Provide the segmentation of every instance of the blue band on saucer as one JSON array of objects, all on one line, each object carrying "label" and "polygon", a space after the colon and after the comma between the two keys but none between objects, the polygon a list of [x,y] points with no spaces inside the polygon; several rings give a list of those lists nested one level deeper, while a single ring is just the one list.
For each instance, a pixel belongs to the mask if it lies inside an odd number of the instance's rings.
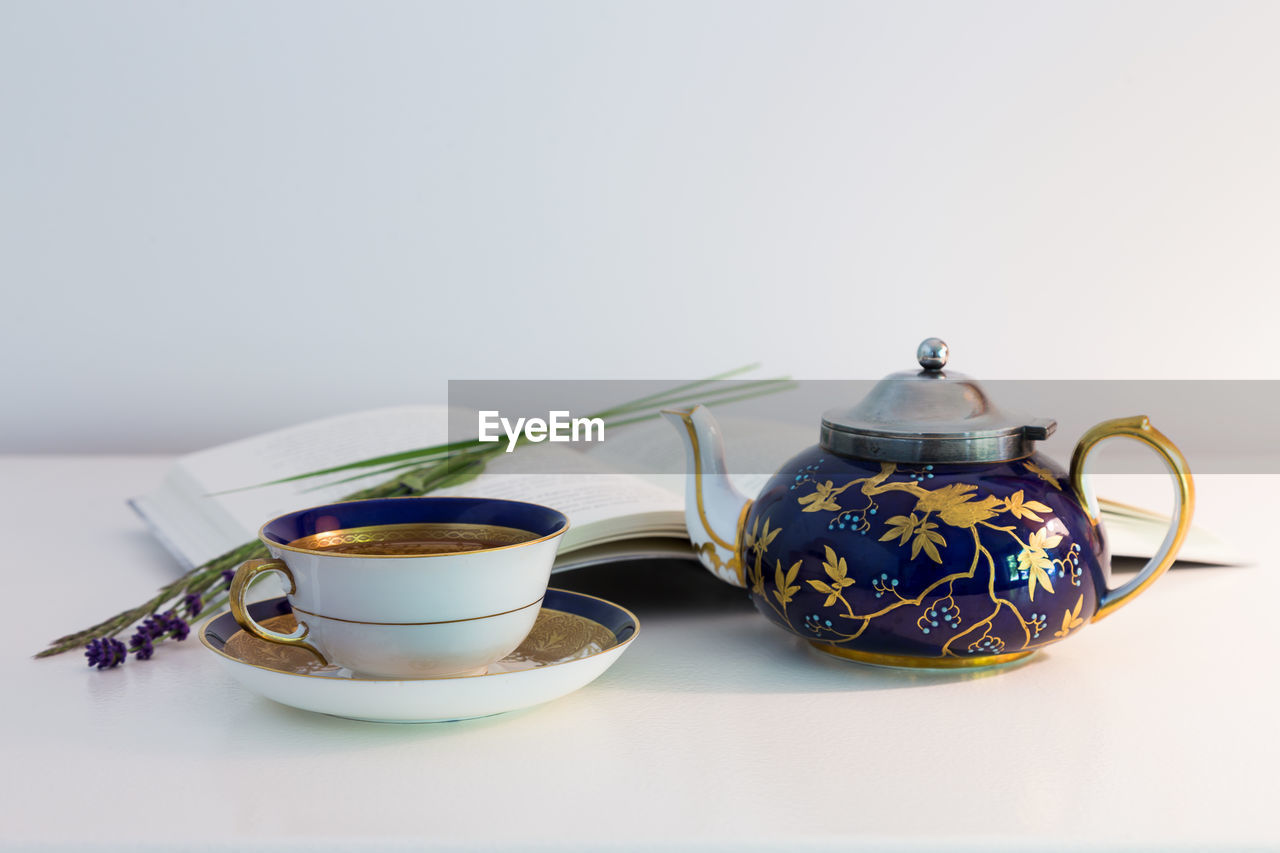
[{"label": "blue band on saucer", "polygon": [[580,593],[549,587],[542,603],[543,608],[571,612],[596,622],[612,632],[620,643],[629,639],[636,631],[635,617],[628,611],[609,601]]}]

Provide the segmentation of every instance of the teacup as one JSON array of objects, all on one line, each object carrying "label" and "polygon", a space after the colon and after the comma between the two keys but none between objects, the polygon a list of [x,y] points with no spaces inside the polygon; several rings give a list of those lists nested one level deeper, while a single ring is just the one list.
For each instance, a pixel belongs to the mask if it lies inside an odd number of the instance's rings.
[{"label": "teacup", "polygon": [[[307,648],[329,664],[343,666],[364,675],[398,678],[425,678],[477,673],[514,650],[534,627],[561,535],[569,528],[568,518],[554,509],[517,501],[454,497],[405,497],[343,502],[292,512],[267,522],[258,533],[274,560],[249,560],[238,569],[230,589],[230,606],[237,622],[250,634],[269,642]],[[245,592],[254,579],[267,571],[283,574],[298,630],[287,635],[265,629],[254,621],[246,609]]]}]

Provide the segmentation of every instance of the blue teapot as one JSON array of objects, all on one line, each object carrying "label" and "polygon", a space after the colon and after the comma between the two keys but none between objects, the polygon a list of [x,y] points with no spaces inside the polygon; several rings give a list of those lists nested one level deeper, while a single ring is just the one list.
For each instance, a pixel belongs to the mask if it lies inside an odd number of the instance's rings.
[{"label": "blue teapot", "polygon": [[[949,349],[932,337],[918,349],[919,370],[890,374],[851,409],[829,411],[823,416],[819,443],[790,459],[752,501],[736,490],[726,474],[721,431],[703,406],[663,411],[684,440],[688,469],[686,525],[702,563],[722,580],[748,589],[756,608],[773,622],[824,652],[865,663],[899,667],[952,668],[992,666],[1019,660],[1116,611],[1156,581],[1171,565],[1191,523],[1194,483],[1181,452],[1143,416],[1106,421],[1090,429],[1077,444],[1068,471],[1034,449],[1053,432],[1056,422],[1011,416],[996,408],[976,381],[945,369]],[[1128,583],[1112,588],[1106,537],[1085,471],[1091,450],[1102,440],[1119,436],[1144,442],[1165,462],[1174,482],[1176,501],[1170,529],[1157,554]]]}]

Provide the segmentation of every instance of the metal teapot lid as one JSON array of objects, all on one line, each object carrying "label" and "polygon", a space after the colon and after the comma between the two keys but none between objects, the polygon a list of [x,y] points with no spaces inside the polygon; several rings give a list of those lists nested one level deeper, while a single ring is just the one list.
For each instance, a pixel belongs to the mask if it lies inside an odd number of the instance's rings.
[{"label": "metal teapot lid", "polygon": [[944,371],[950,350],[939,338],[928,338],[920,344],[916,355],[922,370],[896,372],[879,381],[861,402],[851,408],[830,410],[823,415],[820,447],[837,455],[889,462],[950,463],[1003,461],[1025,457],[1033,453],[1035,441],[1047,438],[1057,426],[1051,419],[1030,419],[1003,412],[991,402],[979,384],[961,373]]}]

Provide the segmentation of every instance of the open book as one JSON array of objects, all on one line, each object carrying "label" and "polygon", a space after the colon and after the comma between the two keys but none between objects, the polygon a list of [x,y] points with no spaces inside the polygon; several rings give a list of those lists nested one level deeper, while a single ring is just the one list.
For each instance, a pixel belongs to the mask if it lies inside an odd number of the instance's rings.
[{"label": "open book", "polygon": [[[255,538],[260,526],[275,515],[327,503],[390,478],[384,473],[342,483],[308,480],[249,489],[243,487],[380,455],[447,442],[448,410],[442,406],[406,406],[342,415],[267,433],[180,457],[155,490],[130,502],[165,546],[188,570]],[[494,460],[475,480],[431,494],[454,494],[522,500],[552,506],[568,515],[572,526],[562,539],[555,567],[557,571],[621,559],[657,557],[694,558],[684,524],[684,475],[670,474],[672,460],[683,459],[681,444],[668,423],[654,421],[616,428],[602,444],[528,445]],[[816,440],[816,431],[781,423],[739,422],[726,418],[731,470],[774,471],[790,457]],[[1113,555],[1150,557],[1164,537],[1168,521],[1161,514],[1102,502]],[[1181,559],[1212,563],[1237,561],[1231,550],[1209,533],[1194,528],[1181,551]],[[733,477],[743,494],[754,495],[764,486],[769,474]]]}]

